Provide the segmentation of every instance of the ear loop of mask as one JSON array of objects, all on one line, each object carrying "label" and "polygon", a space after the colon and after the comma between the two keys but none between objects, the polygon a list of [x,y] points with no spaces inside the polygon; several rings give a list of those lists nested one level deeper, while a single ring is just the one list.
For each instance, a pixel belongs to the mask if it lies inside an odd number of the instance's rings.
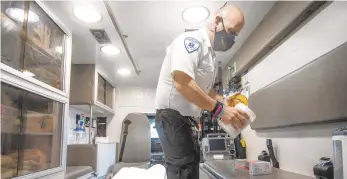
[{"label": "ear loop of mask", "polygon": [[[221,20],[224,32],[225,31],[226,33],[226,29],[225,28],[223,19],[222,14],[222,8],[228,3],[226,2],[220,9],[221,13],[220,11],[221,16]],[[215,28],[215,34],[217,31],[217,25]]]},{"label": "ear loop of mask", "polygon": [[227,4],[229,2],[225,2],[224,4],[220,9],[224,8]]},{"label": "ear loop of mask", "polygon": [[225,31],[226,33],[226,30],[224,24],[223,18],[222,16],[221,20],[224,32]]},{"label": "ear loop of mask", "polygon": [[[224,24],[223,18],[221,16],[222,27],[223,25],[223,29],[226,33],[226,30]],[[215,34],[217,31],[217,25],[215,28]]]}]

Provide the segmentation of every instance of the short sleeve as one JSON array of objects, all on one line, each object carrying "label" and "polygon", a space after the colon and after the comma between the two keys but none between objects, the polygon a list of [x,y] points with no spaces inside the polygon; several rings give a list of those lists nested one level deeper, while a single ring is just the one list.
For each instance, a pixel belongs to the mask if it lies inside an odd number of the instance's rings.
[{"label": "short sleeve", "polygon": [[188,75],[193,79],[195,80],[195,73],[197,69],[198,65],[199,58],[199,54],[201,50],[201,43],[196,39],[192,37],[186,37],[180,36],[182,37],[179,37],[173,42],[171,52],[171,74],[175,71],[179,71],[183,72]]}]

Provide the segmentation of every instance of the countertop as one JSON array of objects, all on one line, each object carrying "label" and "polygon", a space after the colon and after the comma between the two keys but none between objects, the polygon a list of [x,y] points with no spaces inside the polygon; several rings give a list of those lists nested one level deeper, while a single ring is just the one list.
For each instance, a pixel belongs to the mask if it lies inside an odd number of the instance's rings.
[{"label": "countertop", "polygon": [[232,165],[231,161],[225,160],[217,160],[213,161],[207,161],[204,163],[200,164],[200,167],[203,171],[213,175],[213,178],[222,179],[315,179],[312,177],[306,176],[290,172],[289,172],[275,168],[272,169],[272,175],[268,175],[250,176],[249,173],[237,169],[233,171],[230,167]]}]

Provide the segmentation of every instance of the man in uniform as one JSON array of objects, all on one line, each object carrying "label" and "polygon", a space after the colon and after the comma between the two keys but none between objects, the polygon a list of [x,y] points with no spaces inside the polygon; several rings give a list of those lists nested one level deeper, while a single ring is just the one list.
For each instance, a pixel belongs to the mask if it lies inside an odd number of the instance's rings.
[{"label": "man in uniform", "polygon": [[161,70],[156,93],[155,108],[157,109],[156,116],[156,128],[164,151],[167,175],[168,179],[199,179],[199,167],[200,153],[197,141],[193,140],[190,117],[198,117],[203,109],[209,111],[214,115],[221,118],[224,123],[230,124],[235,128],[241,128],[245,126],[245,121],[248,117],[245,113],[234,108],[223,105],[223,96],[219,95],[212,89],[216,75],[215,51],[226,51],[230,49],[234,43],[236,37],[243,27],[244,23],[244,17],[241,11],[233,5],[227,5],[220,9],[216,14],[212,22],[205,27],[197,31],[183,33],[175,39],[167,49],[166,55]]}]

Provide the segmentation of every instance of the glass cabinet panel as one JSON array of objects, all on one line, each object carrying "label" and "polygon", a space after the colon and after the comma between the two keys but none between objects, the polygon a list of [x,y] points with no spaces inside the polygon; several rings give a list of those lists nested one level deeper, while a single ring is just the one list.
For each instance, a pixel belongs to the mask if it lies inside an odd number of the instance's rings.
[{"label": "glass cabinet panel", "polygon": [[1,179],[5,179],[10,178],[17,176],[18,170],[18,164],[16,160],[19,156],[18,150],[20,142],[20,134],[21,112],[21,103],[22,91],[18,89],[7,86],[2,84],[1,89]]},{"label": "glass cabinet panel", "polygon": [[102,103],[105,104],[105,81],[106,81],[102,76],[98,74],[98,89],[97,100]]},{"label": "glass cabinet panel", "polygon": [[25,91],[4,83],[1,83],[1,167],[1,178],[10,178],[24,175],[60,166],[61,142],[62,124],[63,104],[41,96]]},{"label": "glass cabinet panel", "polygon": [[64,33],[40,7],[34,2],[30,2],[29,13],[32,12],[36,14],[38,19],[36,22],[30,22],[30,17],[27,26],[27,39],[25,45],[24,65],[24,69],[31,72],[35,74],[34,78],[44,82],[56,88],[61,89],[63,80],[62,81],[63,67]]},{"label": "glass cabinet panel", "polygon": [[24,50],[23,43],[24,32],[23,29],[23,25],[25,10],[24,12],[25,4],[23,1],[1,1],[1,58],[1,62],[17,70],[22,70],[22,55]]},{"label": "glass cabinet panel", "polygon": [[106,81],[106,85],[104,86],[106,86],[105,95],[105,99],[106,103],[105,104],[110,107],[112,108],[113,106],[113,92],[114,88],[111,84]]},{"label": "glass cabinet panel", "polygon": [[97,100],[102,103],[111,108],[113,107],[113,95],[114,87],[108,82],[99,74],[98,75],[98,89]]},{"label": "glass cabinet panel", "polygon": [[1,59],[2,63],[12,67],[51,86],[63,90],[64,58],[64,54],[65,34],[59,27],[41,8],[35,1],[24,1],[2,1],[1,16],[2,32],[1,37],[2,44],[1,50],[5,52]]}]

